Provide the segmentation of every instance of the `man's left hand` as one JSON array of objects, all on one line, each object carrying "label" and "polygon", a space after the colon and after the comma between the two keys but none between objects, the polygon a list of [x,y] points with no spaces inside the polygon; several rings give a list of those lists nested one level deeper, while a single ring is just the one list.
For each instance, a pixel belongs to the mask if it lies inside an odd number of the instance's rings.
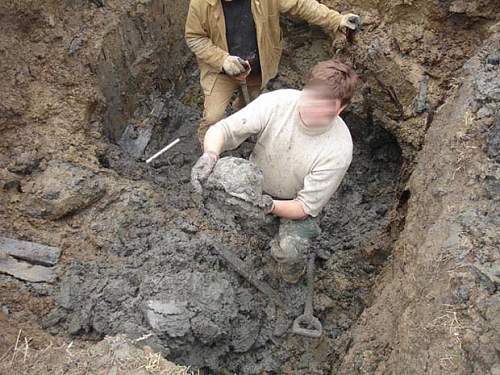
[{"label": "man's left hand", "polygon": [[361,26],[361,19],[358,15],[350,13],[349,14],[343,15],[340,23],[340,27],[343,28],[347,28],[353,30],[358,30]]}]

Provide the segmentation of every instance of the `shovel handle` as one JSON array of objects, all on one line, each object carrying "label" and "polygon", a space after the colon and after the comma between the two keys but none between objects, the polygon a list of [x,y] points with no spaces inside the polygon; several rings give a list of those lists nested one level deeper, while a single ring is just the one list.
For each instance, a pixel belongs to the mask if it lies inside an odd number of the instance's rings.
[{"label": "shovel handle", "polygon": [[245,80],[244,81],[240,81],[240,86],[244,100],[246,106],[247,105],[251,102],[249,101],[251,101],[247,83],[245,78]]},{"label": "shovel handle", "polygon": [[313,251],[309,259],[307,274],[307,292],[304,313],[295,319],[292,328],[292,332],[296,334],[312,338],[317,338],[321,337],[323,329],[321,322],[313,314],[313,295],[314,277],[315,261],[316,255]]}]

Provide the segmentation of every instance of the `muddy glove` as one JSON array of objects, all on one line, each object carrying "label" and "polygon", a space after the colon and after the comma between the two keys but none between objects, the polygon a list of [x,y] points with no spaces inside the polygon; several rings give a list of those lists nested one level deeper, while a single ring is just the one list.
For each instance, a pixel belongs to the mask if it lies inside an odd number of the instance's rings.
[{"label": "muddy glove", "polygon": [[350,13],[349,14],[343,15],[340,23],[340,27],[343,28],[347,28],[352,30],[356,30],[360,28],[361,26],[361,19],[358,15]]},{"label": "muddy glove", "polygon": [[246,72],[246,68],[242,63],[243,60],[236,56],[232,56],[230,55],[224,60],[223,65],[223,69],[226,74],[230,76],[237,76]]},{"label": "muddy glove", "polygon": [[202,187],[201,183],[206,181],[210,175],[217,162],[218,157],[215,153],[211,152],[205,152],[198,160],[193,167],[191,173],[191,183],[195,191],[200,194],[202,193]]},{"label": "muddy glove", "polygon": [[266,215],[271,213],[274,207],[274,203],[272,197],[266,194],[263,194],[262,198],[263,210],[264,214]]}]

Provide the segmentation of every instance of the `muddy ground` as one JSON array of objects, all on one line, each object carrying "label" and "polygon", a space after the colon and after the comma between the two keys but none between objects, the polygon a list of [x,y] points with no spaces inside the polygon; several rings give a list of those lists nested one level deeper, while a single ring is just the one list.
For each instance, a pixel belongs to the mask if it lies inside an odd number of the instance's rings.
[{"label": "muddy ground", "polygon": [[[499,28],[494,1],[460,2],[324,2],[337,9],[358,11],[365,18],[365,29],[350,42],[338,37],[335,44],[320,30],[284,18],[286,46],[279,75],[267,88],[301,87],[303,73],[317,61],[335,54],[352,63],[364,81],[346,119],[355,142],[354,160],[345,179],[321,218],[322,235],[313,246],[322,255],[317,265],[315,310],[325,329],[322,339],[312,340],[290,335],[289,326],[302,309],[305,285],[288,286],[278,278],[267,247],[274,228],[245,228],[226,218],[215,220],[189,186],[189,170],[200,153],[194,134],[200,114],[201,98],[195,61],[182,40],[185,1],[108,1],[104,8],[83,0],[36,2],[27,0],[0,5],[1,105],[0,125],[1,235],[58,246],[63,250],[56,284],[30,284],[0,274],[2,353],[14,345],[20,327],[38,349],[53,335],[59,340],[77,340],[88,346],[106,336],[127,334],[177,363],[202,368],[213,373],[368,374],[448,373],[453,374],[497,374],[499,361],[498,238],[499,49]],[[275,305],[227,266],[215,252],[218,245],[234,251],[258,278],[269,283],[285,301],[285,309]],[[144,159],[178,136],[182,143],[148,166]],[[234,154],[244,156],[252,146],[248,144]]]}]

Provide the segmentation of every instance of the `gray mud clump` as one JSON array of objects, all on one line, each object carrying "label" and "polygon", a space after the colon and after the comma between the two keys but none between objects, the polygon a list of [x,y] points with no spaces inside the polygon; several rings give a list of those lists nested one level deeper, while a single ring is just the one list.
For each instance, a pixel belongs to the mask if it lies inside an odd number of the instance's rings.
[{"label": "gray mud clump", "polygon": [[263,176],[262,172],[256,165],[249,161],[244,159],[233,157],[227,157],[219,159],[212,173],[204,186],[204,201],[208,212],[218,221],[235,226],[239,224],[247,228],[253,228],[258,227],[264,223],[265,217],[263,210],[262,190]]},{"label": "gray mud clump", "polygon": [[25,209],[28,214],[34,217],[41,217],[56,220],[68,215],[70,215],[98,201],[105,193],[105,187],[103,181],[94,173],[81,167],[65,162],[53,160],[48,165],[47,169],[41,174],[35,180],[29,187],[34,196],[27,205]]}]

